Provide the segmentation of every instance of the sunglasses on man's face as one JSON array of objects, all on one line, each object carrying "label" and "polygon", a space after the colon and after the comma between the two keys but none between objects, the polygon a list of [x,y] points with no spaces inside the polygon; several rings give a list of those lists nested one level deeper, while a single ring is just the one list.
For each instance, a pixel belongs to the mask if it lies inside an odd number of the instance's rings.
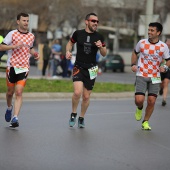
[{"label": "sunglasses on man's face", "polygon": [[90,19],[92,20],[87,20],[92,22],[95,23],[99,23],[99,21],[98,20]]}]

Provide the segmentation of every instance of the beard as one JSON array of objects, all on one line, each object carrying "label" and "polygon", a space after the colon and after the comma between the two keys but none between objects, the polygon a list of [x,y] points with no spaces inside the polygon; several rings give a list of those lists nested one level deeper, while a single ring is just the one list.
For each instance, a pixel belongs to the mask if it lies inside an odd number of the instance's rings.
[{"label": "beard", "polygon": [[88,25],[88,27],[91,32],[95,32],[97,30],[92,27],[93,26]]}]

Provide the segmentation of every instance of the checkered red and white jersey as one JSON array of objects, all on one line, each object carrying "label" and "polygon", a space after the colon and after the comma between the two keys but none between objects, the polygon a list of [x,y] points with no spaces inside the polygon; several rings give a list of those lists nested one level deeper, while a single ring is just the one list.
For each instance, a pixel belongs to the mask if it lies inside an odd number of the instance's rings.
[{"label": "checkered red and white jersey", "polygon": [[29,32],[27,33],[22,33],[17,30],[12,30],[14,31],[10,31],[4,39],[3,42],[8,45],[14,45],[20,42],[21,42],[25,45],[23,47],[11,50],[8,51],[8,57],[7,66],[12,67],[16,67],[29,68],[30,49],[31,48],[33,47],[34,40],[35,38],[33,34]]},{"label": "checkered red and white jersey", "polygon": [[162,60],[162,59],[166,59],[170,58],[169,51],[168,47],[164,42],[160,41],[159,42],[155,44],[151,44],[148,40],[149,39],[141,39],[137,44],[135,50],[137,53],[141,53],[139,54],[138,65],[138,69],[136,74],[137,76],[150,77],[160,77],[160,71],[159,67]]}]

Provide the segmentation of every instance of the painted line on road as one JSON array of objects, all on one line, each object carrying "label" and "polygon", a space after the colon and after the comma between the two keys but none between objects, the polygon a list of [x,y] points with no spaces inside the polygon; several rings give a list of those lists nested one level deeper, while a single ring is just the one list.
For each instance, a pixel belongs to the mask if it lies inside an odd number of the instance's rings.
[{"label": "painted line on road", "polygon": [[113,113],[86,113],[89,115],[96,115],[94,116],[99,115],[112,115],[125,114],[132,114],[134,112],[117,112]]}]

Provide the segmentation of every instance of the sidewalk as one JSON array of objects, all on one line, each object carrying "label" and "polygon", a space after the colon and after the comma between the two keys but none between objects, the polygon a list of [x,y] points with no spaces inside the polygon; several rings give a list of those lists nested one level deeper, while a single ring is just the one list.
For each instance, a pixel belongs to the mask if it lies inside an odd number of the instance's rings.
[{"label": "sidewalk", "polygon": [[[51,93],[43,92],[45,93],[39,92],[35,93],[23,93],[23,96],[24,100],[45,100],[66,99],[70,99],[71,101],[72,95],[74,93]],[[91,98],[92,99],[112,99],[129,98],[133,98],[134,94],[134,92],[129,92],[113,93],[93,93],[92,91]],[[6,98],[6,94],[4,93],[0,93],[0,101],[1,99],[5,100]]]}]

